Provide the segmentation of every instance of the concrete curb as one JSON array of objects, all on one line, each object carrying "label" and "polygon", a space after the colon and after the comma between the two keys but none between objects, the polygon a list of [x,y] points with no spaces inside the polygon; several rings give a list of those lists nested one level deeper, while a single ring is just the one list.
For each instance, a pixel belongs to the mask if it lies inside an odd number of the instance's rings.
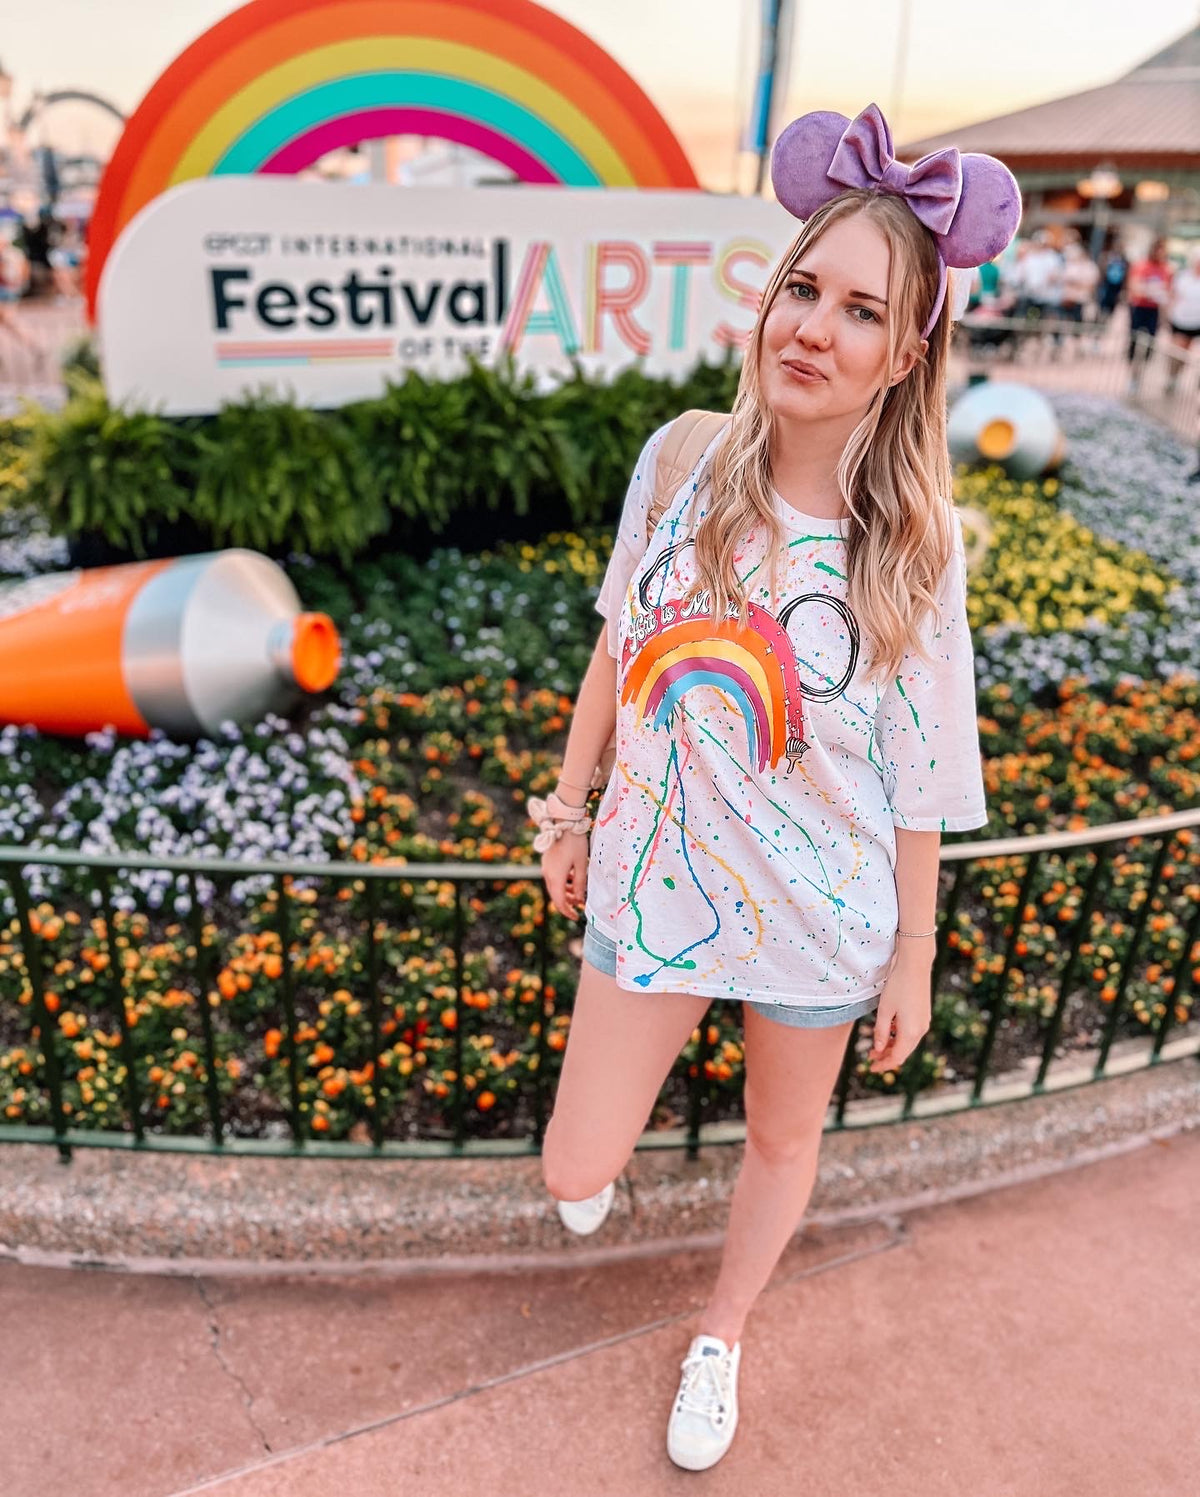
[{"label": "concrete curb", "polygon": [[[30,1264],[165,1273],[311,1274],[474,1272],[586,1264],[719,1244],[741,1156],[739,1127],[726,1124],[727,1143],[706,1143],[695,1161],[678,1148],[639,1148],[625,1171],[602,1241],[575,1238],[562,1227],[543,1185],[537,1156],[418,1160],[347,1160],[194,1156],[79,1148],[65,1166],[51,1146],[13,1144],[0,1148],[0,1256]],[[1034,1097],[826,1133],[806,1223],[835,1225],[893,1214],[1018,1183],[1200,1126],[1200,1064],[1189,1054],[1179,1060]]]}]

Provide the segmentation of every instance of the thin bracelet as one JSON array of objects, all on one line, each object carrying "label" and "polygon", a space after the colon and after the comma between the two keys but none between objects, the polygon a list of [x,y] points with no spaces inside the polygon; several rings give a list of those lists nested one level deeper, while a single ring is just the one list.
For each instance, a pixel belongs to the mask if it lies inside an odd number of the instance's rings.
[{"label": "thin bracelet", "polygon": [[895,934],[898,936],[913,937],[925,937],[938,935],[936,929],[927,932],[919,933],[896,930]]},{"label": "thin bracelet", "polygon": [[[582,805],[574,805],[569,801],[563,801],[563,805],[569,805],[574,810],[582,810]],[[558,784],[567,784],[567,780],[561,780],[554,786],[554,793],[558,796]],[[571,784],[566,789],[573,790],[579,790],[578,784]],[[588,797],[586,792],[584,798],[584,805],[588,805]],[[561,795],[557,798],[564,799]]]}]

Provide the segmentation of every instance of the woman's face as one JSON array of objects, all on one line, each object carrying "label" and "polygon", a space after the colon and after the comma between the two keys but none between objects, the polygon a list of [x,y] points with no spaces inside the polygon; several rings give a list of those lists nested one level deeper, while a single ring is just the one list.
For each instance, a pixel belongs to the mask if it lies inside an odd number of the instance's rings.
[{"label": "woman's face", "polygon": [[778,417],[801,420],[860,419],[877,390],[909,373],[921,350],[914,348],[901,355],[889,381],[887,368],[889,245],[882,232],[860,212],[835,221],[796,259],[763,322],[759,368],[760,386],[764,400]]}]

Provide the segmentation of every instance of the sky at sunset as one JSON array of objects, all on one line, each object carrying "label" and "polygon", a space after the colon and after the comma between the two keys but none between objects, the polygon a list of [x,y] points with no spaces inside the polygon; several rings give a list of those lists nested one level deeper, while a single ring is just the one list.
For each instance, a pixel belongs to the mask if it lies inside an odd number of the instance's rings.
[{"label": "sky at sunset", "polygon": [[[897,141],[912,139],[1108,82],[1200,20],[1198,0],[1005,0],[1003,5],[967,7],[962,0],[910,0],[911,31],[899,108],[895,109],[900,0],[846,0],[835,6],[800,0],[784,121],[811,108],[835,109],[851,116],[873,99],[889,115]],[[649,94],[683,142],[704,185],[719,190],[746,185],[751,162],[735,150],[749,107],[757,33],[758,0],[548,0],[547,7],[579,27],[615,56]],[[85,88],[105,95],[130,113],[156,77],[191,40],[236,7],[218,0],[39,0],[10,8],[0,32],[0,61],[15,81],[14,104],[21,109],[34,88]],[[56,112],[52,138],[61,148],[110,150],[116,134],[91,110]]]}]

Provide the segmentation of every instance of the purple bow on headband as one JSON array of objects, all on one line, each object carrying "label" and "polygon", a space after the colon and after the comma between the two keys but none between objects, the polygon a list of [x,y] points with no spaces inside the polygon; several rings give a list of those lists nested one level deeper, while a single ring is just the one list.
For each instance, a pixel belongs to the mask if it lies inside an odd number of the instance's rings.
[{"label": "purple bow on headband", "polygon": [[924,156],[910,168],[894,160],[890,130],[878,107],[871,103],[843,132],[826,175],[847,187],[873,188],[903,197],[917,217],[935,234],[947,234],[961,199],[963,181],[960,154],[955,146]]},{"label": "purple bow on headband", "polygon": [[772,151],[771,178],[780,203],[801,221],[847,188],[864,188],[901,197],[921,223],[935,236],[940,260],[939,291],[922,336],[927,338],[940,312],[946,292],[946,267],[969,268],[991,261],[1008,245],[1020,224],[1021,192],[1011,172],[996,158],[980,153],[961,153],[953,146],[924,156],[909,168],[895,160],[890,129],[877,105],[871,103],[853,121],[835,112],[815,111],[792,122],[779,136]]}]

